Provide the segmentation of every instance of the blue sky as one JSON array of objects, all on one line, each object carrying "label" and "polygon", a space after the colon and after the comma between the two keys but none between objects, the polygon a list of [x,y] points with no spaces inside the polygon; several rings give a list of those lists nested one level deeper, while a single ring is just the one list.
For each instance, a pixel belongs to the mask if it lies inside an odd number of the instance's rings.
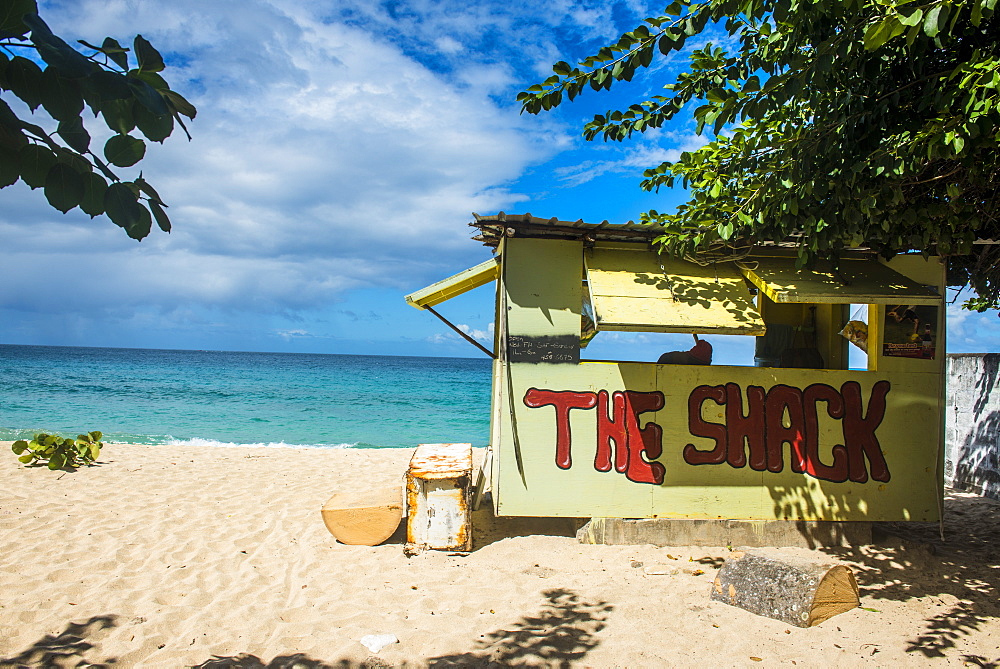
[{"label": "blue sky", "polygon": [[[579,130],[592,114],[656,94],[661,85],[653,73],[612,95],[590,93],[546,116],[520,116],[515,94],[548,75],[555,60],[575,61],[661,9],[660,3],[493,0],[335,1],[74,0],[40,3],[42,16],[67,41],[113,36],[125,44],[140,32],[168,59],[164,77],[199,108],[189,143],[180,134],[150,148],[139,167],[168,203],[175,230],[136,243],[103,217],[92,220],[77,210],[62,216],[21,183],[0,192],[0,236],[5,250],[0,268],[0,343],[452,356],[480,354],[432,317],[404,304],[403,295],[489,258],[489,251],[471,239],[470,214],[503,211],[572,220],[625,222],[647,208],[670,210],[682,197],[677,193],[646,194],[638,188],[642,169],[703,143],[683,121],[624,144],[584,143]],[[949,351],[1000,351],[1000,323],[995,315],[966,314],[950,308]],[[591,356],[652,360],[665,348],[687,347],[689,338],[601,333],[588,350]],[[474,335],[488,340],[493,316],[493,292],[487,286],[442,305],[444,315]],[[716,343],[716,360],[750,364],[751,338],[728,338]]]}]

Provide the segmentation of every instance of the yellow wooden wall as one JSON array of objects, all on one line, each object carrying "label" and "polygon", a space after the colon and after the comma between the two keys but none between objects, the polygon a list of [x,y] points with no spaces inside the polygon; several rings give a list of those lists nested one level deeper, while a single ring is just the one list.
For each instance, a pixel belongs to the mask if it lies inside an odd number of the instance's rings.
[{"label": "yellow wooden wall", "polygon": [[[936,361],[890,359],[872,355],[870,371],[775,369],[747,367],[658,365],[651,363],[605,363],[554,364],[507,361],[502,343],[507,335],[546,337],[580,335],[581,242],[509,238],[504,241],[502,278],[498,287],[498,360],[494,365],[492,443],[494,448],[493,483],[495,510],[498,515],[847,520],[934,520],[938,518],[942,413],[941,354]],[[762,396],[778,386],[804,389],[821,384],[826,398],[856,383],[862,392],[858,416],[869,415],[873,388],[888,385],[884,417],[874,433],[890,474],[882,480],[836,482],[792,471],[790,446],[782,446],[784,465],[780,471],[756,471],[748,464],[690,464],[683,454],[711,451],[716,443],[710,438],[691,435],[691,393],[700,387],[738,386],[746,414],[748,388],[754,386]],[[663,483],[635,482],[612,465],[610,471],[598,471],[598,407],[568,410],[571,463],[557,463],[557,409],[536,401],[546,391],[572,391],[581,394],[626,391],[662,394],[664,408],[640,414],[635,428],[651,431],[662,428],[661,454],[654,460],[663,467]],[[830,417],[826,401],[810,404],[816,407],[819,461],[828,466],[845,443],[843,418]],[[940,283],[940,267],[906,260],[894,268],[927,283]],[[726,424],[726,407],[708,399],[697,405],[701,424]],[[840,315],[830,313],[822,325],[828,332]],[[874,471],[870,459],[861,458],[865,471]],[[788,426],[789,414],[783,413],[775,419]]]}]

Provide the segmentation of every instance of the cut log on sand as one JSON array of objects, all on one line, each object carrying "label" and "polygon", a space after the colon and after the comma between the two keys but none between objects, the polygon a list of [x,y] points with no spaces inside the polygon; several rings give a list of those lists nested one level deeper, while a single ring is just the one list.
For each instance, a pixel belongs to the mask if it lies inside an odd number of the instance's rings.
[{"label": "cut log on sand", "polygon": [[327,501],[322,510],[322,516],[327,528],[337,540],[345,544],[374,546],[385,541],[396,531],[403,517],[403,494],[401,485],[380,487],[357,493],[336,493]]},{"label": "cut log on sand", "polygon": [[767,548],[756,548],[733,552],[719,571],[711,593],[711,599],[742,608],[756,614],[776,619],[795,626],[808,627],[819,624],[833,616],[853,609],[859,605],[858,586],[851,570],[843,565],[819,559],[809,551]]}]

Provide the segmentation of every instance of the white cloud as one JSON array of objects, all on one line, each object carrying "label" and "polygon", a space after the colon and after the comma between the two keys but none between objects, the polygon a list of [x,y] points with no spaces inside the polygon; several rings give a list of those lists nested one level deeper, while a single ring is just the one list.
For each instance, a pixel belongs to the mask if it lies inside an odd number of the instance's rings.
[{"label": "white cloud", "polygon": [[[492,346],[494,335],[494,323],[490,322],[485,328],[481,329],[472,327],[467,324],[456,324],[457,328],[467,335],[487,346]],[[426,342],[436,345],[449,345],[466,341],[454,332],[450,330],[435,333],[425,338]]]},{"label": "white cloud", "polygon": [[463,332],[473,338],[481,342],[492,342],[494,337],[494,323],[490,322],[485,329],[475,329],[466,324],[458,324],[457,327]]},{"label": "white cloud", "polygon": [[643,170],[657,166],[663,162],[676,162],[682,153],[696,150],[710,141],[708,137],[696,135],[692,132],[685,133],[654,131],[633,138],[631,142],[606,148],[603,153],[612,155],[608,160],[587,160],[573,165],[557,168],[553,171],[563,184],[569,187],[579,186],[609,174],[640,174]]},{"label": "white cloud", "polygon": [[[515,188],[514,184],[528,172],[577,144],[576,131],[555,115],[519,116],[514,94],[559,61],[613,38],[651,12],[652,3],[557,0],[549,3],[440,0],[376,1],[202,0],[42,0],[40,13],[64,39],[98,41],[108,34],[127,44],[139,32],[167,57],[166,79],[198,107],[189,143],[179,131],[163,145],[151,144],[140,168],[168,203],[175,230],[169,236],[156,231],[139,245],[104,218],[91,220],[77,211],[62,217],[21,184],[3,190],[0,231],[7,252],[0,270],[0,312],[59,315],[78,320],[81,331],[113,321],[134,328],[182,327],[237,330],[259,313],[290,321],[339,305],[361,288],[400,293],[450,274],[484,251],[469,239],[470,212],[510,211],[554,180],[547,171]],[[660,133],[657,140],[595,153],[596,159],[559,176],[567,186],[658,161],[688,140]],[[300,339],[323,328],[264,323],[259,332],[285,339]],[[491,340],[490,330],[469,325],[469,332],[479,340]],[[379,317],[353,318],[359,327]]]},{"label": "white cloud", "polygon": [[464,44],[449,36],[445,36],[434,40],[434,44],[443,54],[454,54],[459,53],[465,50]]},{"label": "white cloud", "polygon": [[[544,159],[566,143],[562,131],[546,120],[527,122],[489,96],[511,90],[515,80],[508,65],[468,60],[449,76],[419,62],[379,28],[413,29],[415,41],[456,55],[462,46],[456,35],[502,29],[515,19],[486,5],[438,14],[432,4],[412,3],[407,17],[394,18],[367,3],[219,2],[142,2],[87,0],[79,3],[42,5],[42,14],[62,36],[97,41],[110,34],[124,41],[141,32],[168,57],[164,76],[199,107],[190,144],[177,133],[162,146],[151,145],[141,168],[168,203],[175,231],[169,236],[155,232],[139,246],[103,218],[92,221],[77,211],[64,217],[47,208],[38,193],[19,186],[4,191],[5,210],[0,219],[6,245],[18,255],[0,271],[3,299],[50,308],[60,302],[81,309],[138,304],[152,299],[170,310],[182,303],[255,310],[296,309],[332,301],[347,290],[364,285],[398,285],[401,276],[418,283],[435,272],[429,257],[445,263],[469,252],[469,212],[505,209],[526,197],[507,188],[529,165]],[[68,283],[50,272],[30,272],[40,264],[65,265],[81,254],[100,261],[101,271]],[[367,13],[367,21],[336,20],[350,13]]]},{"label": "white cloud", "polygon": [[279,330],[275,333],[280,337],[286,340],[296,339],[294,338],[312,337],[313,335],[307,330],[296,329],[294,330]]},{"label": "white cloud", "polygon": [[973,295],[968,290],[957,296],[955,302],[947,306],[947,348],[949,353],[975,353],[1000,351],[1000,319],[995,311],[980,313],[962,309],[961,304]]}]

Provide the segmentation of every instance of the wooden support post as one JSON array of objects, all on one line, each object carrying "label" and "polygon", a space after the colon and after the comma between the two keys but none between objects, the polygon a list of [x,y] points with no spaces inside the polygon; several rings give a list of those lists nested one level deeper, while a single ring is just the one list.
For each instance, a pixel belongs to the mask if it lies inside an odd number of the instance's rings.
[{"label": "wooden support post", "polygon": [[809,627],[820,623],[835,615],[851,610],[859,605],[858,586],[849,567],[819,559],[808,551],[796,551],[785,549],[758,548],[733,552],[716,577],[710,599],[742,608],[750,612],[800,627]]},{"label": "wooden support post", "polygon": [[403,517],[403,494],[402,485],[375,488],[357,493],[339,493],[332,496],[326,503],[321,512],[325,525],[337,540],[345,544],[374,546],[386,541],[397,529]]}]

